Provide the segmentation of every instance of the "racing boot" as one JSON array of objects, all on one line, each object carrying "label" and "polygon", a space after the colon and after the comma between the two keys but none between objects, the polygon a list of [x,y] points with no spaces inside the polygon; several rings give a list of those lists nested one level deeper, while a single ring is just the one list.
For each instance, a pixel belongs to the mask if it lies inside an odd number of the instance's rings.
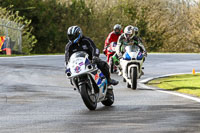
[{"label": "racing boot", "polygon": [[109,80],[108,78],[108,87],[110,85],[114,85],[114,86],[118,84],[119,82],[115,80],[110,78]]},{"label": "racing boot", "polygon": [[[144,75],[144,73],[142,69],[141,71],[141,75]],[[144,67],[141,68],[144,69]]]},{"label": "racing boot", "polygon": [[118,72],[118,76],[122,76],[123,72],[122,74],[122,71],[119,70]]},{"label": "racing boot", "polygon": [[[108,72],[104,74],[108,82],[108,86],[111,85],[117,85],[119,82],[113,79],[111,79],[109,71]],[[109,66],[108,65],[108,67],[109,67]]]},{"label": "racing boot", "polygon": [[144,75],[144,73],[145,72],[141,71],[141,75]]},{"label": "racing boot", "polygon": [[118,75],[121,76],[123,75],[122,69],[119,65],[118,70]]}]

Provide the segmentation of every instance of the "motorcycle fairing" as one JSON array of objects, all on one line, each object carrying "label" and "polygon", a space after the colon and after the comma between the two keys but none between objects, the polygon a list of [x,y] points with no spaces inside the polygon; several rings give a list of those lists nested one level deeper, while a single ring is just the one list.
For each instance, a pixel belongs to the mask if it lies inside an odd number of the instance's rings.
[{"label": "motorcycle fairing", "polygon": [[126,60],[131,60],[131,59],[130,55],[126,52],[124,55],[123,59]]},{"label": "motorcycle fairing", "polygon": [[142,60],[144,56],[140,51],[137,56],[137,60]]}]

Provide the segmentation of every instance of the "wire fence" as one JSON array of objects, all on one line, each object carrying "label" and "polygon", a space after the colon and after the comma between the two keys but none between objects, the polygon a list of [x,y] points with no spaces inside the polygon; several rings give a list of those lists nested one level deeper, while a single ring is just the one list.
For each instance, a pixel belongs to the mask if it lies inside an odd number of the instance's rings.
[{"label": "wire fence", "polygon": [[13,21],[11,21],[4,19],[0,19],[0,36],[5,36],[5,42],[4,40],[5,46],[5,47],[11,49],[12,52],[17,53],[22,53],[22,31],[24,27],[24,25],[21,25]]}]

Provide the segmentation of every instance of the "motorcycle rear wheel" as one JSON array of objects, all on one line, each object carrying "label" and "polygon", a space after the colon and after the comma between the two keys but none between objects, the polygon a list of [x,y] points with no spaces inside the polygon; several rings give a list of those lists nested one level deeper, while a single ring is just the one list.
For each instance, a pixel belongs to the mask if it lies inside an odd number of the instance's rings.
[{"label": "motorcycle rear wheel", "polygon": [[107,93],[106,98],[108,98],[104,101],[102,101],[102,104],[106,106],[111,106],[114,102],[114,95],[113,90],[108,90]]}]

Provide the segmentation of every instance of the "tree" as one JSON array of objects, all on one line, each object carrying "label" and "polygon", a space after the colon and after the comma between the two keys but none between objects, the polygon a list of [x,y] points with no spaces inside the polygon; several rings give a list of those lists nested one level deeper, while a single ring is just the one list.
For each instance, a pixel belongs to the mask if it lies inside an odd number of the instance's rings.
[{"label": "tree", "polygon": [[[22,39],[23,43],[22,48],[22,52],[25,53],[29,54],[34,46],[37,42],[36,38],[35,37],[32,33],[32,27],[30,26],[31,20],[28,20],[21,16],[19,16],[19,12],[14,12],[7,10],[9,9],[3,8],[0,7],[0,19],[1,17],[0,21],[4,20],[6,22],[10,21],[13,22],[14,25],[12,26],[24,25],[24,27],[22,31]],[[15,33],[18,31],[11,30],[13,31],[9,32],[9,37],[12,39],[16,39],[16,37],[20,37],[15,35],[19,33]],[[5,32],[4,34],[6,34]]]}]

